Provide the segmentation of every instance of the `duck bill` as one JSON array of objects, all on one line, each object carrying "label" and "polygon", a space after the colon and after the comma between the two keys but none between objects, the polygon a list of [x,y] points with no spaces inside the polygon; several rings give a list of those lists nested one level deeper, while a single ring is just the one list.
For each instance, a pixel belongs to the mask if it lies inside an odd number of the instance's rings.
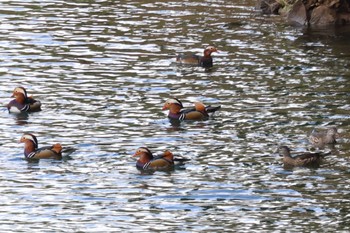
[{"label": "duck bill", "polygon": [[140,155],[136,153],[132,155],[132,157],[136,157],[140,156]]},{"label": "duck bill", "polygon": [[162,109],[162,111],[164,111],[168,109],[168,108],[165,104]]}]

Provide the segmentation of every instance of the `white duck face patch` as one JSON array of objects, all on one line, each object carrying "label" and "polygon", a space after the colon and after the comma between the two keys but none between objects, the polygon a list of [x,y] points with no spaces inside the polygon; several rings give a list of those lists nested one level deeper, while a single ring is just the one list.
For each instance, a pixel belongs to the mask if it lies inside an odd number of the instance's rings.
[{"label": "white duck face patch", "polygon": [[147,148],[143,147],[139,147],[141,148],[138,148],[137,153],[150,153],[150,152]]},{"label": "white duck face patch", "polygon": [[153,158],[153,156],[151,152],[148,148],[144,147],[139,147],[136,151],[134,155],[132,156],[135,157],[143,155],[148,155],[148,157]]},{"label": "white duck face patch", "polygon": [[218,50],[213,46],[208,46],[207,45],[206,50],[214,51]]},{"label": "white duck face patch", "polygon": [[176,104],[180,105],[182,108],[182,104],[179,100],[175,99],[168,99],[165,104],[167,105]]},{"label": "white duck face patch", "polygon": [[22,94],[27,98],[27,94],[25,89],[21,87],[16,87],[13,92],[15,94],[21,93]]},{"label": "white duck face patch", "polygon": [[24,134],[21,139],[21,141],[28,140],[32,141],[36,146],[38,146],[38,142],[35,136],[31,134]]}]

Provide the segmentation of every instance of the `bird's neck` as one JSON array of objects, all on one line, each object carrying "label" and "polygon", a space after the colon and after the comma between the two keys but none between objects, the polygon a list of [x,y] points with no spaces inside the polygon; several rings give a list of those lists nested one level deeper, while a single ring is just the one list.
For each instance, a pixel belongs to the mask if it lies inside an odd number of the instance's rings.
[{"label": "bird's neck", "polygon": [[181,106],[180,106],[176,104],[172,104],[169,109],[169,112],[172,114],[179,114],[181,110]]},{"label": "bird's neck", "polygon": [[22,94],[17,94],[19,95],[15,95],[17,96],[15,97],[17,102],[21,104],[25,104],[26,100],[26,97]]},{"label": "bird's neck", "polygon": [[36,146],[33,142],[29,141],[25,143],[24,150],[25,155],[27,155],[32,152],[36,150]]},{"label": "bird's neck", "polygon": [[153,156],[147,153],[144,153],[140,155],[140,157],[137,162],[143,164],[145,164],[149,162],[153,159]]},{"label": "bird's neck", "polygon": [[204,53],[204,57],[208,58],[211,57],[211,51],[207,50],[205,50]]}]

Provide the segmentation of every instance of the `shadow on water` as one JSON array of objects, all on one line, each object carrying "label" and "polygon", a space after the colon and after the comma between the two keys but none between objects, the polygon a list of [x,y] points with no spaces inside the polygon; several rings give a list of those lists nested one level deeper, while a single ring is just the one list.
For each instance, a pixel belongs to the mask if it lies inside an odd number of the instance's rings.
[{"label": "shadow on water", "polygon": [[317,26],[309,27],[305,27],[300,31],[302,31],[302,35],[298,37],[299,38],[295,41],[302,44],[310,42],[323,42],[328,44],[330,43],[335,46],[338,47],[338,46],[342,46],[346,47],[348,44],[348,40],[350,36],[350,26],[348,25],[341,25],[339,26],[323,26],[315,27]]}]

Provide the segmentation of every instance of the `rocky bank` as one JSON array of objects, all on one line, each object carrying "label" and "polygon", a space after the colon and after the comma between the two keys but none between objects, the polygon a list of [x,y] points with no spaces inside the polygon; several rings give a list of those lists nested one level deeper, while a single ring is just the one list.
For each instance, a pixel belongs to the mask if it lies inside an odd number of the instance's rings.
[{"label": "rocky bank", "polygon": [[318,26],[331,25],[339,25],[350,24],[350,0],[258,0],[258,4],[257,7],[265,14],[279,14],[285,16],[288,22],[292,24],[305,25],[314,25]]}]

